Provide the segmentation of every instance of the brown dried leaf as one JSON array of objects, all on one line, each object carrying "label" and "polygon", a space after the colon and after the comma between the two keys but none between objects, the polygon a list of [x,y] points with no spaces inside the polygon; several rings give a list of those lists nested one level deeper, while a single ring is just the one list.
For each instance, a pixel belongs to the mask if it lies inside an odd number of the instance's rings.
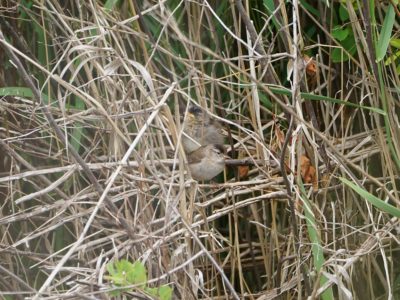
[{"label": "brown dried leaf", "polygon": [[303,154],[300,158],[300,166],[301,174],[303,181],[307,184],[312,183],[314,190],[318,190],[318,185],[315,167],[311,165],[309,158],[304,155]]},{"label": "brown dried leaf", "polygon": [[315,60],[306,55],[303,55],[303,60],[306,67],[307,83],[310,90],[312,90],[316,87],[317,83],[317,65]]},{"label": "brown dried leaf", "polygon": [[240,179],[247,177],[249,172],[249,166],[239,166],[238,169],[238,174]]}]

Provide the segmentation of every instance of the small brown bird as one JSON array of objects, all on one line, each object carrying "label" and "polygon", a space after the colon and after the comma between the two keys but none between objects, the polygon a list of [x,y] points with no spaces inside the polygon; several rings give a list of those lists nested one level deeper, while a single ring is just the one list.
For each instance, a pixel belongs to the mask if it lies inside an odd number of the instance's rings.
[{"label": "small brown bird", "polygon": [[184,149],[186,153],[190,153],[198,149],[202,146],[213,144],[224,144],[224,138],[222,132],[222,128],[221,124],[217,121],[211,118],[206,111],[201,108],[193,105],[188,108],[188,113],[183,121],[183,131],[182,142]]},{"label": "small brown bird", "polygon": [[189,168],[192,178],[196,180],[209,180],[213,178],[219,174],[224,170],[225,166],[225,150],[223,146],[219,144],[210,144],[208,145],[202,146],[198,149],[190,153],[187,158],[188,158]]}]

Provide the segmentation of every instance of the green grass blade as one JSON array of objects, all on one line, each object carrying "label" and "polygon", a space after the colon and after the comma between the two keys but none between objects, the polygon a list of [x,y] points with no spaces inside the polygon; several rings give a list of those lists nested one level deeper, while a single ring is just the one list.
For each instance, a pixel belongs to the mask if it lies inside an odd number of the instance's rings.
[{"label": "green grass blade", "polygon": [[[368,110],[385,116],[386,112],[383,110],[378,108],[366,106],[361,105],[350,102],[332,98],[330,97],[312,94],[310,93],[306,93],[302,92],[304,93],[300,93],[301,97],[308,100],[321,101],[325,101],[337,104],[353,107]],[[276,94],[283,94],[289,96],[291,96],[291,91],[287,89],[283,88],[269,87],[272,92]]]},{"label": "green grass blade", "polygon": [[[268,15],[270,15],[274,12],[275,8],[275,4],[273,0],[264,0],[263,2],[264,6],[266,9],[268,13]],[[276,28],[280,28],[280,26],[279,22],[275,16],[272,16],[272,21],[274,25]]]},{"label": "green grass blade", "polygon": [[400,218],[400,209],[397,208],[387,203],[375,196],[370,193],[364,189],[354,184],[345,178],[340,177],[339,179],[345,184],[351,188],[362,197],[380,210],[388,213],[392,215],[393,216]]},{"label": "green grass blade", "polygon": [[320,16],[320,12],[313,6],[314,4],[312,5],[308,3],[304,0],[300,0],[300,2],[301,6],[315,16],[319,18]]},{"label": "green grass blade", "polygon": [[[318,273],[322,272],[325,263],[325,259],[323,253],[323,248],[321,244],[319,232],[316,220],[312,210],[310,202],[306,195],[306,193],[303,183],[299,184],[301,192],[301,197],[303,201],[304,205],[304,213],[307,225],[307,229],[308,233],[311,243],[311,250],[315,267]],[[334,300],[333,292],[332,288],[330,287],[321,294],[323,300]],[[329,280],[323,275],[321,275],[320,280],[320,286],[322,286]]]},{"label": "green grass blade", "polygon": [[118,0],[110,0],[106,1],[106,2],[104,6],[105,9],[110,12],[110,11],[114,10],[115,7],[118,6],[120,1]]},{"label": "green grass blade", "polygon": [[[84,134],[84,129],[82,128],[82,124],[78,122],[71,132],[70,142],[74,149],[79,153],[82,146],[82,141]],[[76,96],[73,98],[75,99],[73,107],[75,109],[83,111],[85,107],[84,101],[80,98]]]},{"label": "green grass blade", "polygon": [[395,20],[395,11],[393,5],[389,4],[388,10],[384,20],[384,23],[377,43],[376,48],[376,56],[377,62],[381,61],[385,56],[386,55],[390,40],[393,27]]},{"label": "green grass blade", "polygon": [[386,134],[386,138],[387,144],[389,148],[390,153],[391,153],[398,170],[400,170],[400,158],[397,152],[393,142],[391,127],[392,126],[387,113],[388,111],[388,100],[386,92],[386,88],[382,72],[382,68],[381,63],[378,67],[378,76],[380,87],[381,102],[382,102],[383,111],[385,111],[384,120],[385,130]]},{"label": "green grass blade", "polygon": [[[10,96],[19,97],[32,98],[34,97],[32,92],[30,88],[22,87],[3,87],[5,88],[0,88],[0,96]],[[47,104],[48,98],[48,96],[47,95],[42,93],[43,102],[44,100]]]}]

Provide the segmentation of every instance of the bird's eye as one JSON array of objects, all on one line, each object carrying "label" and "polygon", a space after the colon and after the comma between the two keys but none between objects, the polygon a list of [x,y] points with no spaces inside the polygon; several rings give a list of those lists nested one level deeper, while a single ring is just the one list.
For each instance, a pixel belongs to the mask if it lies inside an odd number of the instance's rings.
[{"label": "bird's eye", "polygon": [[225,153],[225,150],[223,146],[218,144],[215,144],[214,147],[214,151],[218,153],[218,154],[222,154]]},{"label": "bird's eye", "polygon": [[200,114],[202,111],[202,109],[200,107],[196,106],[192,106],[189,108],[189,112],[196,115]]},{"label": "bird's eye", "polygon": [[219,155],[221,154],[221,151],[218,149],[215,148],[213,149],[214,153],[215,153]]}]

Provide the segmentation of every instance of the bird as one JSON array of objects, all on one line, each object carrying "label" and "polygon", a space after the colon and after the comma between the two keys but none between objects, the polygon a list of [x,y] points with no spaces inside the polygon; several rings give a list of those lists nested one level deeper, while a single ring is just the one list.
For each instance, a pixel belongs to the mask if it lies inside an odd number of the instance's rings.
[{"label": "bird", "polygon": [[222,144],[209,144],[208,145],[202,146],[198,149],[192,152],[187,156],[190,173],[193,179],[198,181],[203,180],[209,180],[213,178],[219,174],[224,170],[225,166],[225,150]]},{"label": "bird", "polygon": [[224,144],[224,137],[222,133],[222,126],[219,122],[212,118],[210,116],[205,110],[200,107],[195,105],[191,105],[188,109],[188,112],[183,120],[183,129],[182,144],[184,149],[186,153],[190,153],[198,149],[202,146],[213,144]]}]

